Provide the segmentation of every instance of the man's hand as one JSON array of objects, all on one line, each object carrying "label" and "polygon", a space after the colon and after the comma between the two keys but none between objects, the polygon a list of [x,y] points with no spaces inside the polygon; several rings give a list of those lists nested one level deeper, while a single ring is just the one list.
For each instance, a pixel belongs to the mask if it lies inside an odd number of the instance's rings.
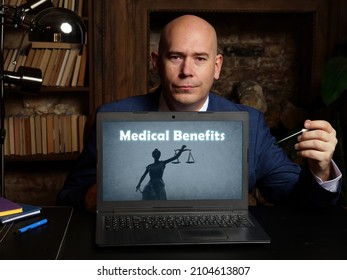
[{"label": "man's hand", "polygon": [[331,175],[331,160],[337,144],[336,132],[332,126],[327,121],[319,120],[316,121],[306,120],[304,124],[304,128],[308,129],[309,131],[303,133],[297,138],[298,142],[295,146],[298,155],[302,157],[307,158],[310,170],[323,181],[329,180]]}]

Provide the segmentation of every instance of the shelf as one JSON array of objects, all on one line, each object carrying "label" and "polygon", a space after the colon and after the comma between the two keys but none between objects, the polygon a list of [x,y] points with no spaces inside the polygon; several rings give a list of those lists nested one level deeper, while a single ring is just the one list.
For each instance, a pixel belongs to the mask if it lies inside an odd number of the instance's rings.
[{"label": "shelf", "polygon": [[59,154],[39,155],[17,156],[5,156],[5,162],[27,162],[54,161],[74,161],[78,158],[79,154],[80,153],[68,153],[64,154]]},{"label": "shelf", "polygon": [[44,94],[57,93],[62,94],[79,93],[89,93],[89,87],[41,87],[40,94]]},{"label": "shelf", "polygon": [[10,87],[12,88],[6,88],[6,94],[7,94],[11,95],[11,98],[26,97],[40,98],[47,96],[55,95],[64,96],[68,96],[72,97],[78,95],[85,96],[89,96],[90,92],[88,87],[41,87],[40,91],[38,92],[33,93],[25,92],[18,92],[15,87]]},{"label": "shelf", "polygon": [[[99,61],[99,55],[92,55],[93,47],[89,47],[88,40],[92,39],[89,32],[90,28],[93,24],[93,17],[89,18],[88,9],[98,1],[83,0],[83,7],[82,19],[86,26],[86,44],[88,52],[85,63],[84,81],[77,79],[78,85],[73,87],[64,85],[72,85],[67,81],[70,77],[70,71],[65,83],[58,83],[65,86],[58,86],[52,80],[58,78],[51,76],[49,81],[45,80],[45,86],[41,86],[40,90],[35,93],[24,92],[25,86],[22,92],[18,92],[17,86],[5,84],[4,100],[5,106],[4,114],[6,118],[13,117],[42,116],[51,114],[62,115],[74,114],[87,116],[94,111],[95,104],[94,99],[94,60]],[[6,195],[13,200],[28,203],[43,204],[48,202],[54,204],[56,200],[56,194],[61,188],[67,174],[73,169],[80,154],[79,150],[65,149],[53,150],[57,153],[31,155],[27,150],[28,139],[24,136],[28,135],[27,124],[24,124],[24,135],[20,133],[20,145],[27,147],[22,151],[9,153],[6,146],[4,161],[4,177],[6,181]],[[47,68],[56,75],[58,65],[62,63],[60,55],[56,54],[52,57],[53,47],[50,55],[46,50],[51,48],[43,45],[33,44],[38,48],[45,51],[36,56],[36,63],[33,63],[34,57],[28,61],[28,54],[33,45],[26,33],[24,40],[21,55],[21,65],[34,68],[40,68],[43,74],[48,73]],[[22,30],[6,27],[4,44],[7,49],[17,49],[23,34]],[[65,61],[74,61],[69,65],[73,71],[75,83],[78,68],[72,63],[77,61],[77,57],[68,56]],[[15,141],[8,141],[8,135],[15,139],[11,133],[9,127],[6,123],[6,145],[16,143]],[[60,4],[67,2],[72,3],[72,0],[62,0]],[[10,68],[6,69],[16,72],[18,68]],[[102,90],[97,93],[102,96]],[[58,138],[55,132],[54,140]],[[62,72],[62,80],[65,72]],[[21,121],[19,127],[23,127]],[[82,3],[80,0],[75,3]],[[82,72],[78,72],[79,77]],[[46,69],[43,73],[42,68]]]}]

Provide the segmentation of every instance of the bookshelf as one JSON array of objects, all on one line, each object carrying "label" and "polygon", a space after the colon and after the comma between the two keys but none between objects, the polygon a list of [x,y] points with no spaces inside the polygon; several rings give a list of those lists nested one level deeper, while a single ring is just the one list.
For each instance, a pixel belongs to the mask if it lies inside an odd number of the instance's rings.
[{"label": "bookshelf", "polygon": [[[18,93],[15,87],[7,86],[5,93],[5,127],[7,131],[5,141],[5,162],[12,163],[36,161],[40,162],[63,161],[74,161],[83,148],[83,130],[87,117],[93,110],[93,92],[89,84],[90,67],[91,63],[88,44],[82,46],[65,43],[29,42],[28,36],[25,37],[22,50],[18,57],[16,66],[11,63],[17,55],[17,51],[23,30],[6,27],[5,34],[4,69],[10,71],[16,71],[20,65],[41,69],[43,76],[43,80],[40,92],[36,94],[24,94]],[[87,0],[53,0],[53,6],[70,9],[81,16],[88,30],[90,22],[88,16],[88,12],[91,1]],[[6,0],[5,4],[19,6],[27,1],[21,0],[16,1]],[[30,119],[40,118],[40,125]],[[72,140],[77,142],[72,150],[71,146]],[[72,124],[72,118],[76,121],[77,125]],[[51,119],[55,120],[53,125]],[[40,140],[37,139],[40,134]]]}]

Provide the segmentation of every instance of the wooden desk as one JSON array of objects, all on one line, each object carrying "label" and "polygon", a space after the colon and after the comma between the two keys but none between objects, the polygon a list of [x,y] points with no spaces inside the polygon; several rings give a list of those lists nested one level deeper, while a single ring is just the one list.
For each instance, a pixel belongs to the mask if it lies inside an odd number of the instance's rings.
[{"label": "wooden desk", "polygon": [[[251,211],[271,237],[271,244],[208,245],[153,246],[131,247],[101,248],[95,247],[95,215],[77,212],[67,207],[44,207],[40,216],[14,223],[0,244],[0,259],[96,259],[121,259],[126,260],[137,259],[141,260],[150,259],[161,259],[165,260],[178,259],[255,259],[277,259],[282,260],[289,259],[347,259],[347,210],[340,207],[316,210],[305,210],[271,207],[251,207]],[[48,224],[19,236],[14,236],[13,232],[20,227],[45,217],[49,220]],[[0,241],[4,234],[0,225]]]},{"label": "wooden desk", "polygon": [[[10,223],[5,225],[0,225],[0,259],[14,260],[35,259],[58,259],[72,215],[74,209],[70,207],[43,207],[41,214],[37,216]],[[44,218],[47,218],[48,222],[47,224],[31,230],[18,236],[14,234],[19,228],[35,222]]]},{"label": "wooden desk", "polygon": [[101,248],[95,247],[95,216],[84,213],[74,212],[64,245],[59,256],[62,259],[124,259],[128,260],[137,259],[251,259],[347,259],[347,211],[343,208],[338,207],[316,210],[293,209],[272,207],[254,207],[250,209],[253,214],[263,226],[270,236],[272,240],[270,244],[208,245],[154,246],[131,247]]}]

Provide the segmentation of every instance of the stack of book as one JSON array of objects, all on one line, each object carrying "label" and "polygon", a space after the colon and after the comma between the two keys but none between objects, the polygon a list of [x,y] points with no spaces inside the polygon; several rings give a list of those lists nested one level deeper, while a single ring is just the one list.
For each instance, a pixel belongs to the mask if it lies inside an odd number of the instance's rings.
[{"label": "stack of book", "polygon": [[67,43],[34,42],[33,42],[32,43],[25,60],[24,66],[34,68],[38,68],[41,70],[43,79],[42,84],[43,86],[54,87],[82,87],[85,83],[85,79],[87,60],[87,47],[85,44],[81,49],[81,46]]},{"label": "stack of book", "polygon": [[49,87],[82,87],[85,85],[85,81],[87,61],[87,45],[80,46],[68,43],[33,42],[27,53],[22,51],[17,58],[18,50],[13,48],[4,48],[4,71],[17,71],[20,66],[22,66],[41,69],[42,75],[42,85]]},{"label": "stack of book", "polygon": [[6,132],[4,149],[7,156],[12,155],[20,156],[33,155],[40,155],[81,152],[84,146],[84,129],[87,117],[85,115],[75,114],[45,114],[41,115],[32,115],[28,116],[24,115],[9,116],[5,118],[4,123]]},{"label": "stack of book", "polygon": [[0,197],[0,223],[3,224],[10,222],[28,217],[42,213],[41,212],[41,207],[31,205],[23,204],[19,204],[12,202],[12,201],[5,198]]}]

